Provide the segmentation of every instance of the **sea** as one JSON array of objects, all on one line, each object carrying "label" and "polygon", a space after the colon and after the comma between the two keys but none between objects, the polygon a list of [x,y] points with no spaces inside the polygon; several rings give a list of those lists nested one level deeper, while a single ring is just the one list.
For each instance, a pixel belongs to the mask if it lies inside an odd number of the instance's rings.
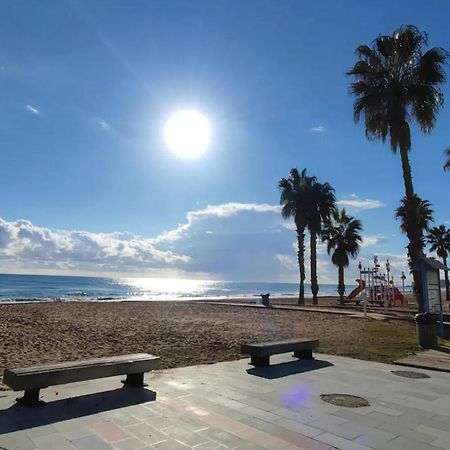
[{"label": "sea", "polygon": [[[286,297],[298,295],[298,283],[243,282],[221,281],[186,279],[146,278],[115,278],[63,276],[22,275],[0,274],[0,302],[41,301],[74,301],[78,300],[89,301],[140,300],[152,301],[173,300],[190,300],[202,298],[218,299],[222,298],[251,297],[264,293],[269,293],[274,297]],[[333,284],[321,284],[319,295],[337,295],[337,286]],[[307,296],[311,296],[310,287],[307,283],[305,287]]]}]

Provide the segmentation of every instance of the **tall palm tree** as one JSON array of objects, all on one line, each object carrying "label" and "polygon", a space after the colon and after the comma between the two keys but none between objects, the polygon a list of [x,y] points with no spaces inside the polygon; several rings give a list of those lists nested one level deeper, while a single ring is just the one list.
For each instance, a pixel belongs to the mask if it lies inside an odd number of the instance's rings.
[{"label": "tall palm tree", "polygon": [[[421,250],[422,252],[425,247],[425,241],[424,234],[429,228],[430,223],[433,221],[433,212],[430,202],[422,199],[415,194],[414,194],[413,198],[409,200],[406,196],[400,201],[400,205],[395,212],[395,218],[401,221],[400,227],[403,233],[406,233],[408,216],[414,218],[414,227],[419,231]],[[408,244],[408,252],[410,255],[409,246],[412,244]]]},{"label": "tall palm tree", "polygon": [[362,240],[360,233],[362,230],[362,225],[361,221],[347,214],[345,209],[339,210],[336,209],[332,212],[330,220],[326,222],[322,234],[322,240],[327,242],[327,251],[331,256],[332,263],[338,267],[338,291],[340,298],[340,303],[344,304],[345,285],[344,278],[344,268],[349,266],[349,256],[356,257],[359,251]]},{"label": "tall palm tree", "polygon": [[313,304],[317,306],[319,287],[317,277],[317,236],[322,232],[322,225],[325,221],[329,220],[332,212],[335,208],[335,200],[334,190],[329,183],[318,183],[315,178],[310,176],[306,186],[308,202],[306,213],[306,219],[307,225],[310,235],[310,256],[311,278],[311,289],[313,297]]},{"label": "tall palm tree", "polygon": [[299,269],[299,305],[304,305],[305,301],[304,283],[305,277],[304,248],[305,231],[306,227],[307,193],[306,186],[310,183],[312,178],[306,175],[306,168],[300,174],[297,169],[291,169],[289,177],[281,179],[278,184],[280,191],[280,204],[283,205],[281,213],[284,218],[288,218],[293,217],[295,223],[297,236],[298,248],[297,252]]},{"label": "tall palm tree", "polygon": [[447,159],[445,165],[444,164],[444,169],[445,171],[450,170],[450,148],[448,148],[445,150],[445,154]]},{"label": "tall palm tree", "polygon": [[[406,197],[410,200],[415,196],[408,153],[411,148],[411,139],[410,126],[414,120],[424,133],[430,133],[434,127],[438,113],[443,104],[443,94],[440,88],[446,77],[443,67],[449,55],[443,48],[432,48],[425,51],[428,44],[428,36],[412,25],[400,27],[390,35],[377,37],[371,46],[361,45],[356,50],[356,54],[359,59],[348,73],[357,80],[350,85],[350,90],[357,98],[354,104],[354,119],[357,123],[364,115],[366,136],[370,139],[380,139],[384,142],[389,135],[391,149],[395,154],[399,149]],[[408,251],[412,263],[413,275],[420,311],[423,311],[422,290],[419,261],[422,254],[422,244],[419,230],[416,225],[417,221],[411,208],[405,220],[405,229],[409,242]]]},{"label": "tall palm tree", "polygon": [[[441,225],[434,227],[430,229],[427,237],[428,243],[431,244],[430,251],[435,251],[440,258],[442,258],[444,265],[447,265],[447,258],[450,251],[450,228],[446,229],[445,225],[441,224]],[[450,293],[448,272],[446,270],[445,273],[446,300],[450,302]]]}]

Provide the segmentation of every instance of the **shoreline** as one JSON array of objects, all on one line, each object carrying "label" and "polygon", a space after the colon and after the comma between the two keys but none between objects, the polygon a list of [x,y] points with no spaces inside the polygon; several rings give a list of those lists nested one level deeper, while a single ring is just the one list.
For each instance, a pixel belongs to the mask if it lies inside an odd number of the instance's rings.
[{"label": "shoreline", "polygon": [[[235,296],[188,297],[148,298],[133,297],[125,298],[82,298],[60,298],[14,299],[0,300],[0,306],[3,304],[17,304],[40,303],[63,303],[72,302],[76,303],[111,302],[173,302],[196,301],[247,301],[251,300],[256,303],[256,300],[261,296],[256,294],[245,296],[246,295]],[[287,295],[289,294],[270,295],[270,300],[282,300],[284,301],[293,300],[297,301],[297,294]],[[335,295],[328,295],[324,294],[323,296],[318,296],[318,299],[339,299],[339,296]],[[305,296],[305,300],[312,300],[312,296]]]}]

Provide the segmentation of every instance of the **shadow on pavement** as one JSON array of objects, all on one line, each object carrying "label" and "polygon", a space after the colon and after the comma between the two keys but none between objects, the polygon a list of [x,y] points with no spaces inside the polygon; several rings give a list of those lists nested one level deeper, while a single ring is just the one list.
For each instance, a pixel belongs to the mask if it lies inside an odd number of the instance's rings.
[{"label": "shadow on pavement", "polygon": [[275,379],[297,374],[303,373],[319,369],[333,366],[333,364],[327,361],[312,359],[314,360],[298,360],[272,365],[268,367],[256,367],[246,370],[248,374],[268,379]]},{"label": "shadow on pavement", "polygon": [[124,388],[118,389],[49,402],[40,407],[30,408],[22,406],[17,403],[5,410],[0,410],[0,434],[8,433],[20,430],[32,428],[112,410],[125,407],[153,401],[156,401],[156,392],[146,389]]}]

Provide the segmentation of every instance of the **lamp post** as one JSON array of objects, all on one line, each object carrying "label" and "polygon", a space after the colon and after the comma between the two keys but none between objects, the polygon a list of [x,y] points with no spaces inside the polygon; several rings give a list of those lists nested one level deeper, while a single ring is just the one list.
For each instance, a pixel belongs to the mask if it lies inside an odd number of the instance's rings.
[{"label": "lamp post", "polygon": [[364,289],[363,289],[362,289],[363,284],[362,273],[362,265],[360,260],[358,265],[359,273],[359,285],[361,289],[360,294],[360,296],[361,300],[362,298],[364,315],[366,318],[367,314],[367,299],[365,293],[363,294],[363,290],[366,291],[365,290],[365,276],[366,278],[365,269],[364,270]]},{"label": "lamp post", "polygon": [[378,256],[376,255],[375,254],[373,259],[374,263],[374,286],[373,284],[374,291],[374,295],[373,300],[376,301],[377,301],[378,282],[377,277],[379,265],[378,262]]},{"label": "lamp post", "polygon": [[386,261],[387,280],[387,300],[385,304],[385,312],[387,312],[387,307],[390,301],[391,294],[390,281],[390,264],[388,258]]},{"label": "lamp post", "polygon": [[[361,288],[362,285],[362,265],[360,260],[358,265],[359,273],[359,284]],[[360,297],[362,297],[362,289],[360,292]]]},{"label": "lamp post", "polygon": [[402,272],[401,278],[402,280],[402,290],[404,301],[406,297],[405,296],[405,281],[406,277],[403,271]]}]

